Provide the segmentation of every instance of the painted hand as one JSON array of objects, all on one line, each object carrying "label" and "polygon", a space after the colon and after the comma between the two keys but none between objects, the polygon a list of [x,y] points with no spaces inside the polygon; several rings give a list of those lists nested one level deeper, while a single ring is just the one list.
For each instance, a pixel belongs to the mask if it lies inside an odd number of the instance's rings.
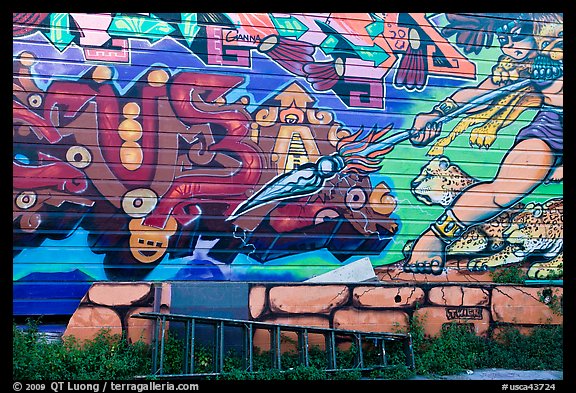
[{"label": "painted hand", "polygon": [[410,139],[411,143],[416,146],[422,146],[426,145],[433,140],[441,133],[442,123],[437,121],[441,116],[440,112],[433,111],[429,113],[423,113],[416,116],[412,127],[413,135]]}]

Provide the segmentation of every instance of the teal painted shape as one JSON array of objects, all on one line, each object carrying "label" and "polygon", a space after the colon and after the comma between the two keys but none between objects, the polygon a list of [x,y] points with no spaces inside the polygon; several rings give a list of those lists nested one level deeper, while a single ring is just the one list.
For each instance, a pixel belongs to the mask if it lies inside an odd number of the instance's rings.
[{"label": "teal painted shape", "polygon": [[[66,273],[72,271],[77,270],[91,277],[95,280],[107,280],[103,265],[104,255],[92,253],[88,245],[88,232],[80,227],[70,236],[64,239],[59,240],[47,239],[43,242],[41,247],[30,248],[23,250],[20,254],[13,258],[12,272],[14,281],[18,280],[27,275],[33,273]],[[54,252],[59,248],[62,252]]]},{"label": "teal painted shape", "polygon": [[308,27],[301,22],[293,16],[287,17],[274,17],[271,13],[269,15],[276,28],[279,35],[289,37],[294,37],[298,39],[309,30]]},{"label": "teal painted shape", "polygon": [[329,35],[320,45],[321,49],[327,54],[329,54],[333,52],[337,47],[339,41],[338,40],[335,36]]},{"label": "teal painted shape", "polygon": [[60,52],[64,51],[70,44],[74,40],[75,36],[70,33],[70,22],[68,13],[52,13],[50,16],[50,30],[44,34],[54,45]]},{"label": "teal painted shape", "polygon": [[384,30],[384,22],[379,20],[369,24],[366,28],[366,30],[371,39],[375,39],[378,35],[383,34]]},{"label": "teal painted shape", "polygon": [[111,36],[117,36],[133,38],[142,38],[150,40],[153,43],[172,33],[175,29],[168,23],[157,18],[152,15],[148,17],[149,16],[116,15],[112,21],[108,31]]},{"label": "teal painted shape", "polygon": [[391,56],[378,46],[363,46],[354,44],[342,36],[328,33],[326,39],[320,44],[320,48],[327,54],[337,53],[339,52],[346,56],[355,56],[367,61],[374,63],[374,66],[378,66],[388,59]]},{"label": "teal painted shape", "polygon": [[230,266],[231,281],[255,281],[278,282],[297,282],[304,281],[318,275],[326,273],[346,264],[339,261],[326,249],[321,249],[304,253],[292,255],[268,261],[264,264],[253,259],[249,255],[239,254]]},{"label": "teal painted shape", "polygon": [[555,285],[562,286],[563,284],[563,280],[561,279],[552,279],[548,280],[544,279],[540,280],[536,279],[530,280],[532,279],[528,279],[525,281],[525,285]]},{"label": "teal painted shape", "polygon": [[189,46],[191,45],[196,35],[200,29],[197,23],[197,13],[181,13],[181,20],[183,21],[178,24],[178,27]]},{"label": "teal painted shape", "polygon": [[373,62],[375,66],[378,66],[388,59],[390,57],[385,51],[380,48],[376,46],[370,46],[372,47],[364,46],[355,46],[356,51],[360,57],[364,60]]}]

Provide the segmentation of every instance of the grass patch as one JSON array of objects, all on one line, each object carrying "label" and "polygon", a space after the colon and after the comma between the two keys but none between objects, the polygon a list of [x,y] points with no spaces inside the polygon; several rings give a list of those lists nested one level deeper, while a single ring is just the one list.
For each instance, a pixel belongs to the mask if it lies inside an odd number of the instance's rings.
[{"label": "grass patch", "polygon": [[[461,372],[468,369],[501,368],[524,370],[563,370],[563,327],[559,325],[544,325],[534,328],[530,335],[523,335],[514,327],[503,327],[491,338],[476,336],[468,325],[446,324],[438,337],[426,337],[421,321],[414,317],[409,330],[412,335],[416,369],[412,370],[404,365],[404,356],[400,343],[386,343],[389,367],[372,371],[363,377],[383,379],[408,379],[415,375],[447,375]],[[142,342],[130,343],[123,337],[103,330],[92,340],[81,343],[71,336],[60,342],[48,342],[38,330],[38,322],[30,321],[24,330],[13,324],[13,380],[92,380],[105,379],[124,380],[151,373],[151,347]],[[326,359],[324,351],[316,346],[309,350],[309,367],[300,366],[296,352],[286,352],[281,355],[283,372],[273,369],[270,352],[255,349],[253,361],[254,373],[244,371],[241,355],[229,351],[224,358],[224,373],[212,379],[227,380],[323,380],[329,379],[353,380],[363,378],[359,370],[326,371]],[[183,370],[183,341],[168,333],[165,346],[164,373],[177,374]],[[212,372],[212,349],[198,344],[195,349],[195,372]],[[340,368],[354,368],[357,349],[354,345],[347,350],[337,350],[337,362]],[[378,355],[376,348],[363,348],[365,366],[378,364]]]},{"label": "grass patch", "polygon": [[88,380],[107,379],[122,380],[131,379],[136,375],[143,372],[148,373],[151,367],[151,359],[149,346],[141,342],[131,343],[120,336],[110,334],[109,330],[103,330],[92,340],[81,343],[73,337],[67,337],[61,342],[48,342],[44,336],[38,331],[38,321],[29,321],[25,332],[13,324],[13,380]]}]

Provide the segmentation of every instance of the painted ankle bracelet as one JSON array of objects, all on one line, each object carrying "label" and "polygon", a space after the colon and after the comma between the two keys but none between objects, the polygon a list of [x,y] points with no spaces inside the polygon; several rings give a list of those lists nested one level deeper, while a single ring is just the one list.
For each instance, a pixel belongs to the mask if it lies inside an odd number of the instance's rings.
[{"label": "painted ankle bracelet", "polygon": [[430,226],[431,230],[446,244],[450,244],[457,238],[465,231],[467,227],[461,222],[456,218],[452,210],[448,209],[433,223]]}]

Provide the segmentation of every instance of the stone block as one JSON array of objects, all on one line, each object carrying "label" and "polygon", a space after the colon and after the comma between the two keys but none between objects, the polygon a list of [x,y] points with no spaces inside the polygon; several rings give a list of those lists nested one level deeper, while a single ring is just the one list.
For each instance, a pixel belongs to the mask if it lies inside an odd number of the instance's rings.
[{"label": "stone block", "polygon": [[[317,316],[292,316],[290,317],[276,317],[259,321],[262,322],[290,325],[306,326],[323,327],[328,328],[330,325],[328,318]],[[253,340],[254,346],[263,351],[267,351],[270,350],[270,332],[265,329],[259,329],[254,332]],[[297,348],[297,335],[295,332],[281,331],[281,350],[282,352],[291,351],[295,351]],[[322,334],[310,333],[309,336],[309,347],[317,346],[323,349],[325,348],[324,336]]]},{"label": "stone block", "polygon": [[150,295],[151,288],[151,284],[147,283],[94,283],[88,293],[89,300],[93,303],[106,306],[113,306],[130,305],[142,300]]},{"label": "stone block", "polygon": [[165,282],[161,283],[161,296],[160,303],[161,307],[166,307],[170,308],[171,304],[171,296],[172,292],[171,283],[169,282]]},{"label": "stone block", "polygon": [[80,306],[74,313],[70,319],[63,336],[74,336],[80,341],[89,340],[93,339],[102,329],[109,329],[111,335],[122,333],[122,324],[119,315],[113,310],[107,307],[95,306]]},{"label": "stone block", "polygon": [[406,287],[392,287],[370,286],[359,286],[353,289],[353,304],[358,307],[414,307],[416,303],[423,304],[424,300],[424,291],[420,288],[412,286]]},{"label": "stone block", "polygon": [[130,310],[126,315],[126,326],[127,332],[126,336],[129,341],[133,343],[139,341],[143,341],[144,343],[151,344],[154,333],[154,322],[153,320],[137,318],[131,318],[132,315],[142,312],[152,312],[154,307],[137,307]]},{"label": "stone block", "polygon": [[265,310],[266,302],[266,286],[257,285],[250,288],[249,297],[249,306],[250,314],[251,318],[256,319],[260,317]]},{"label": "stone block", "polygon": [[301,286],[280,286],[271,288],[269,292],[269,298],[270,308],[273,312],[280,313],[304,313],[325,314],[330,313],[333,309],[342,305],[348,301],[350,293],[348,287],[343,285],[303,285]]},{"label": "stone block", "polygon": [[350,330],[355,330],[371,332],[390,332],[407,331],[409,324],[409,318],[406,312],[398,310],[379,310],[359,309],[352,307],[348,307],[336,311],[334,314],[333,324],[334,328]]},{"label": "stone block", "polygon": [[552,297],[547,300],[546,294],[547,290],[559,300],[563,294],[563,287],[537,287],[515,286],[503,286],[495,286],[492,291],[492,303],[491,303],[493,318],[495,322],[503,322],[517,324],[562,324],[564,316],[554,313],[554,306]]},{"label": "stone block", "polygon": [[429,290],[428,297],[429,302],[434,305],[447,306],[488,306],[490,299],[489,291],[484,288],[477,288],[458,285],[453,286],[440,286],[434,287]]}]

